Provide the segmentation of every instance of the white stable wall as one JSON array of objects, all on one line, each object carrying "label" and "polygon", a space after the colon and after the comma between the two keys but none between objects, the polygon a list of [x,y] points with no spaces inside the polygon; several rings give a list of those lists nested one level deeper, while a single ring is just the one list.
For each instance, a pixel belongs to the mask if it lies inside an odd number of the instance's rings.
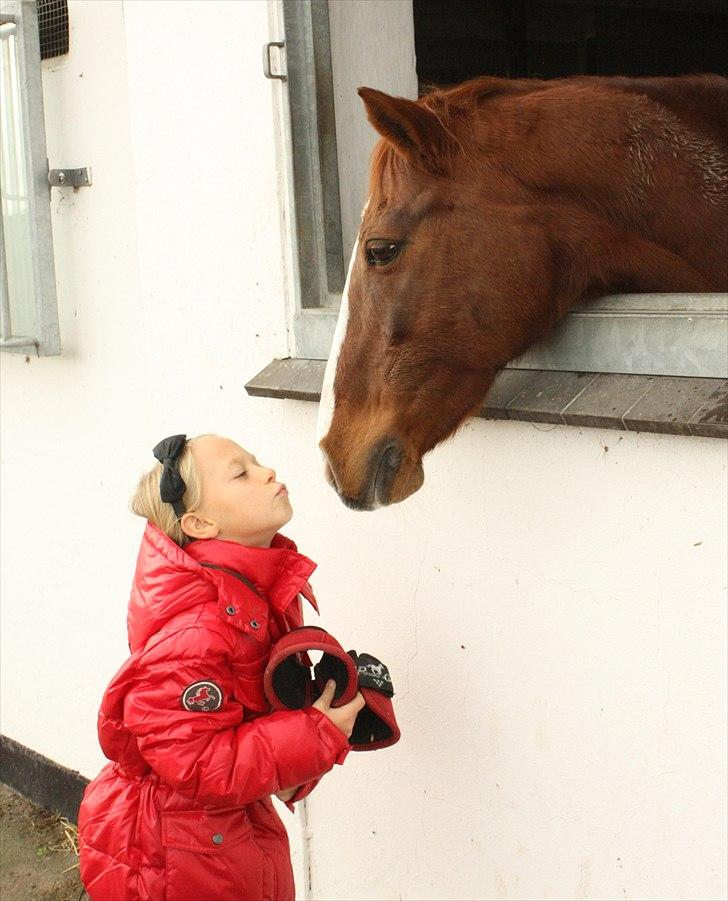
[{"label": "white stable wall", "polygon": [[[314,579],[322,610],[321,621],[344,645],[379,655],[392,668],[403,741],[379,753],[354,754],[322,783],[307,805],[313,899],[713,899],[725,897],[726,795],[726,444],[712,440],[476,420],[429,457],[424,490],[400,506],[367,515],[346,510],[323,481],[314,440],[316,405],[248,398],[242,384],[273,358],[288,354],[274,105],[282,88],[262,79],[260,47],[270,38],[268,3],[71,1],[71,53],[44,64],[50,164],[92,166],[93,187],[53,193],[53,218],[64,355],[56,359],[2,358],[2,733],[90,777],[103,763],[94,732],[102,688],[125,657],[125,608],[142,523],[126,511],[128,498],[156,440],[173,432],[217,431],[236,437],[283,473],[297,513],[288,531],[321,566]],[[298,818],[284,815],[294,840],[300,897],[307,897]]]}]

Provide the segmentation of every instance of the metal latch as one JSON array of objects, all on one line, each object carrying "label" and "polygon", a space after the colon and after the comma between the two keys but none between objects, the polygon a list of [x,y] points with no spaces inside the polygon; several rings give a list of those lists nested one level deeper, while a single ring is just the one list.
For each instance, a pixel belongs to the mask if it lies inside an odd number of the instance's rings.
[{"label": "metal latch", "polygon": [[64,169],[50,169],[48,175],[49,185],[59,187],[72,187],[75,189],[92,184],[91,171],[90,167],[82,167],[84,168]]},{"label": "metal latch", "polygon": [[285,47],[285,42],[277,41],[273,41],[264,45],[263,52],[263,65],[265,77],[270,79],[283,81],[287,81],[287,75],[284,73],[275,73],[272,71],[272,67],[270,51],[272,47],[275,47],[281,49]]}]

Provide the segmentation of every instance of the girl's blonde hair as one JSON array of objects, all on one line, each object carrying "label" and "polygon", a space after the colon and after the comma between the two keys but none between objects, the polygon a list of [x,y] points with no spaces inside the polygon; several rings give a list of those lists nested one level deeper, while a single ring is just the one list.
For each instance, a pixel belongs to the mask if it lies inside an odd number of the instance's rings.
[{"label": "girl's blonde hair", "polygon": [[[132,512],[148,520],[168,536],[181,548],[191,540],[183,531],[179,519],[170,503],[162,501],[160,494],[160,482],[163,468],[161,463],[157,463],[152,469],[141,477],[136,490],[130,502]],[[202,435],[187,441],[178,460],[178,470],[186,486],[183,502],[187,512],[193,512],[201,504],[201,482],[198,468],[191,451],[191,444]]]}]

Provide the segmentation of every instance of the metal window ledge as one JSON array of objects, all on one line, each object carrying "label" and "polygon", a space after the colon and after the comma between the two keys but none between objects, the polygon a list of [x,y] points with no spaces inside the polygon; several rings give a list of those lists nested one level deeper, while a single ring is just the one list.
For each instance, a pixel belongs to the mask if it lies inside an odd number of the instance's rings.
[{"label": "metal window ledge", "polygon": [[[675,376],[728,378],[728,293],[667,293],[606,296],[579,304],[563,318],[545,342],[535,345],[508,365],[507,369],[520,369],[641,374]],[[338,307],[299,310],[294,320],[297,354],[302,357],[324,359],[328,356],[338,316]]]},{"label": "metal window ledge", "polygon": [[[719,438],[728,438],[728,380],[715,378],[660,376],[525,369],[506,369],[498,376],[480,413],[484,419],[517,420],[633,431]],[[295,358],[273,361],[244,386],[250,396],[311,401],[319,401],[326,361]]]}]

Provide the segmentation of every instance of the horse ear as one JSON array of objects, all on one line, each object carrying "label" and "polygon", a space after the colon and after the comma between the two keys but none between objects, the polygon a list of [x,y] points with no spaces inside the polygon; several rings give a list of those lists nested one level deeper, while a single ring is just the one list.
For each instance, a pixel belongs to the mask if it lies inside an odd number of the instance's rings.
[{"label": "horse ear", "polygon": [[402,157],[413,163],[428,169],[441,169],[442,154],[447,142],[447,135],[436,115],[425,107],[411,100],[400,97],[395,97],[369,87],[360,87],[357,92],[365,104],[368,120],[384,139],[388,141]]}]

